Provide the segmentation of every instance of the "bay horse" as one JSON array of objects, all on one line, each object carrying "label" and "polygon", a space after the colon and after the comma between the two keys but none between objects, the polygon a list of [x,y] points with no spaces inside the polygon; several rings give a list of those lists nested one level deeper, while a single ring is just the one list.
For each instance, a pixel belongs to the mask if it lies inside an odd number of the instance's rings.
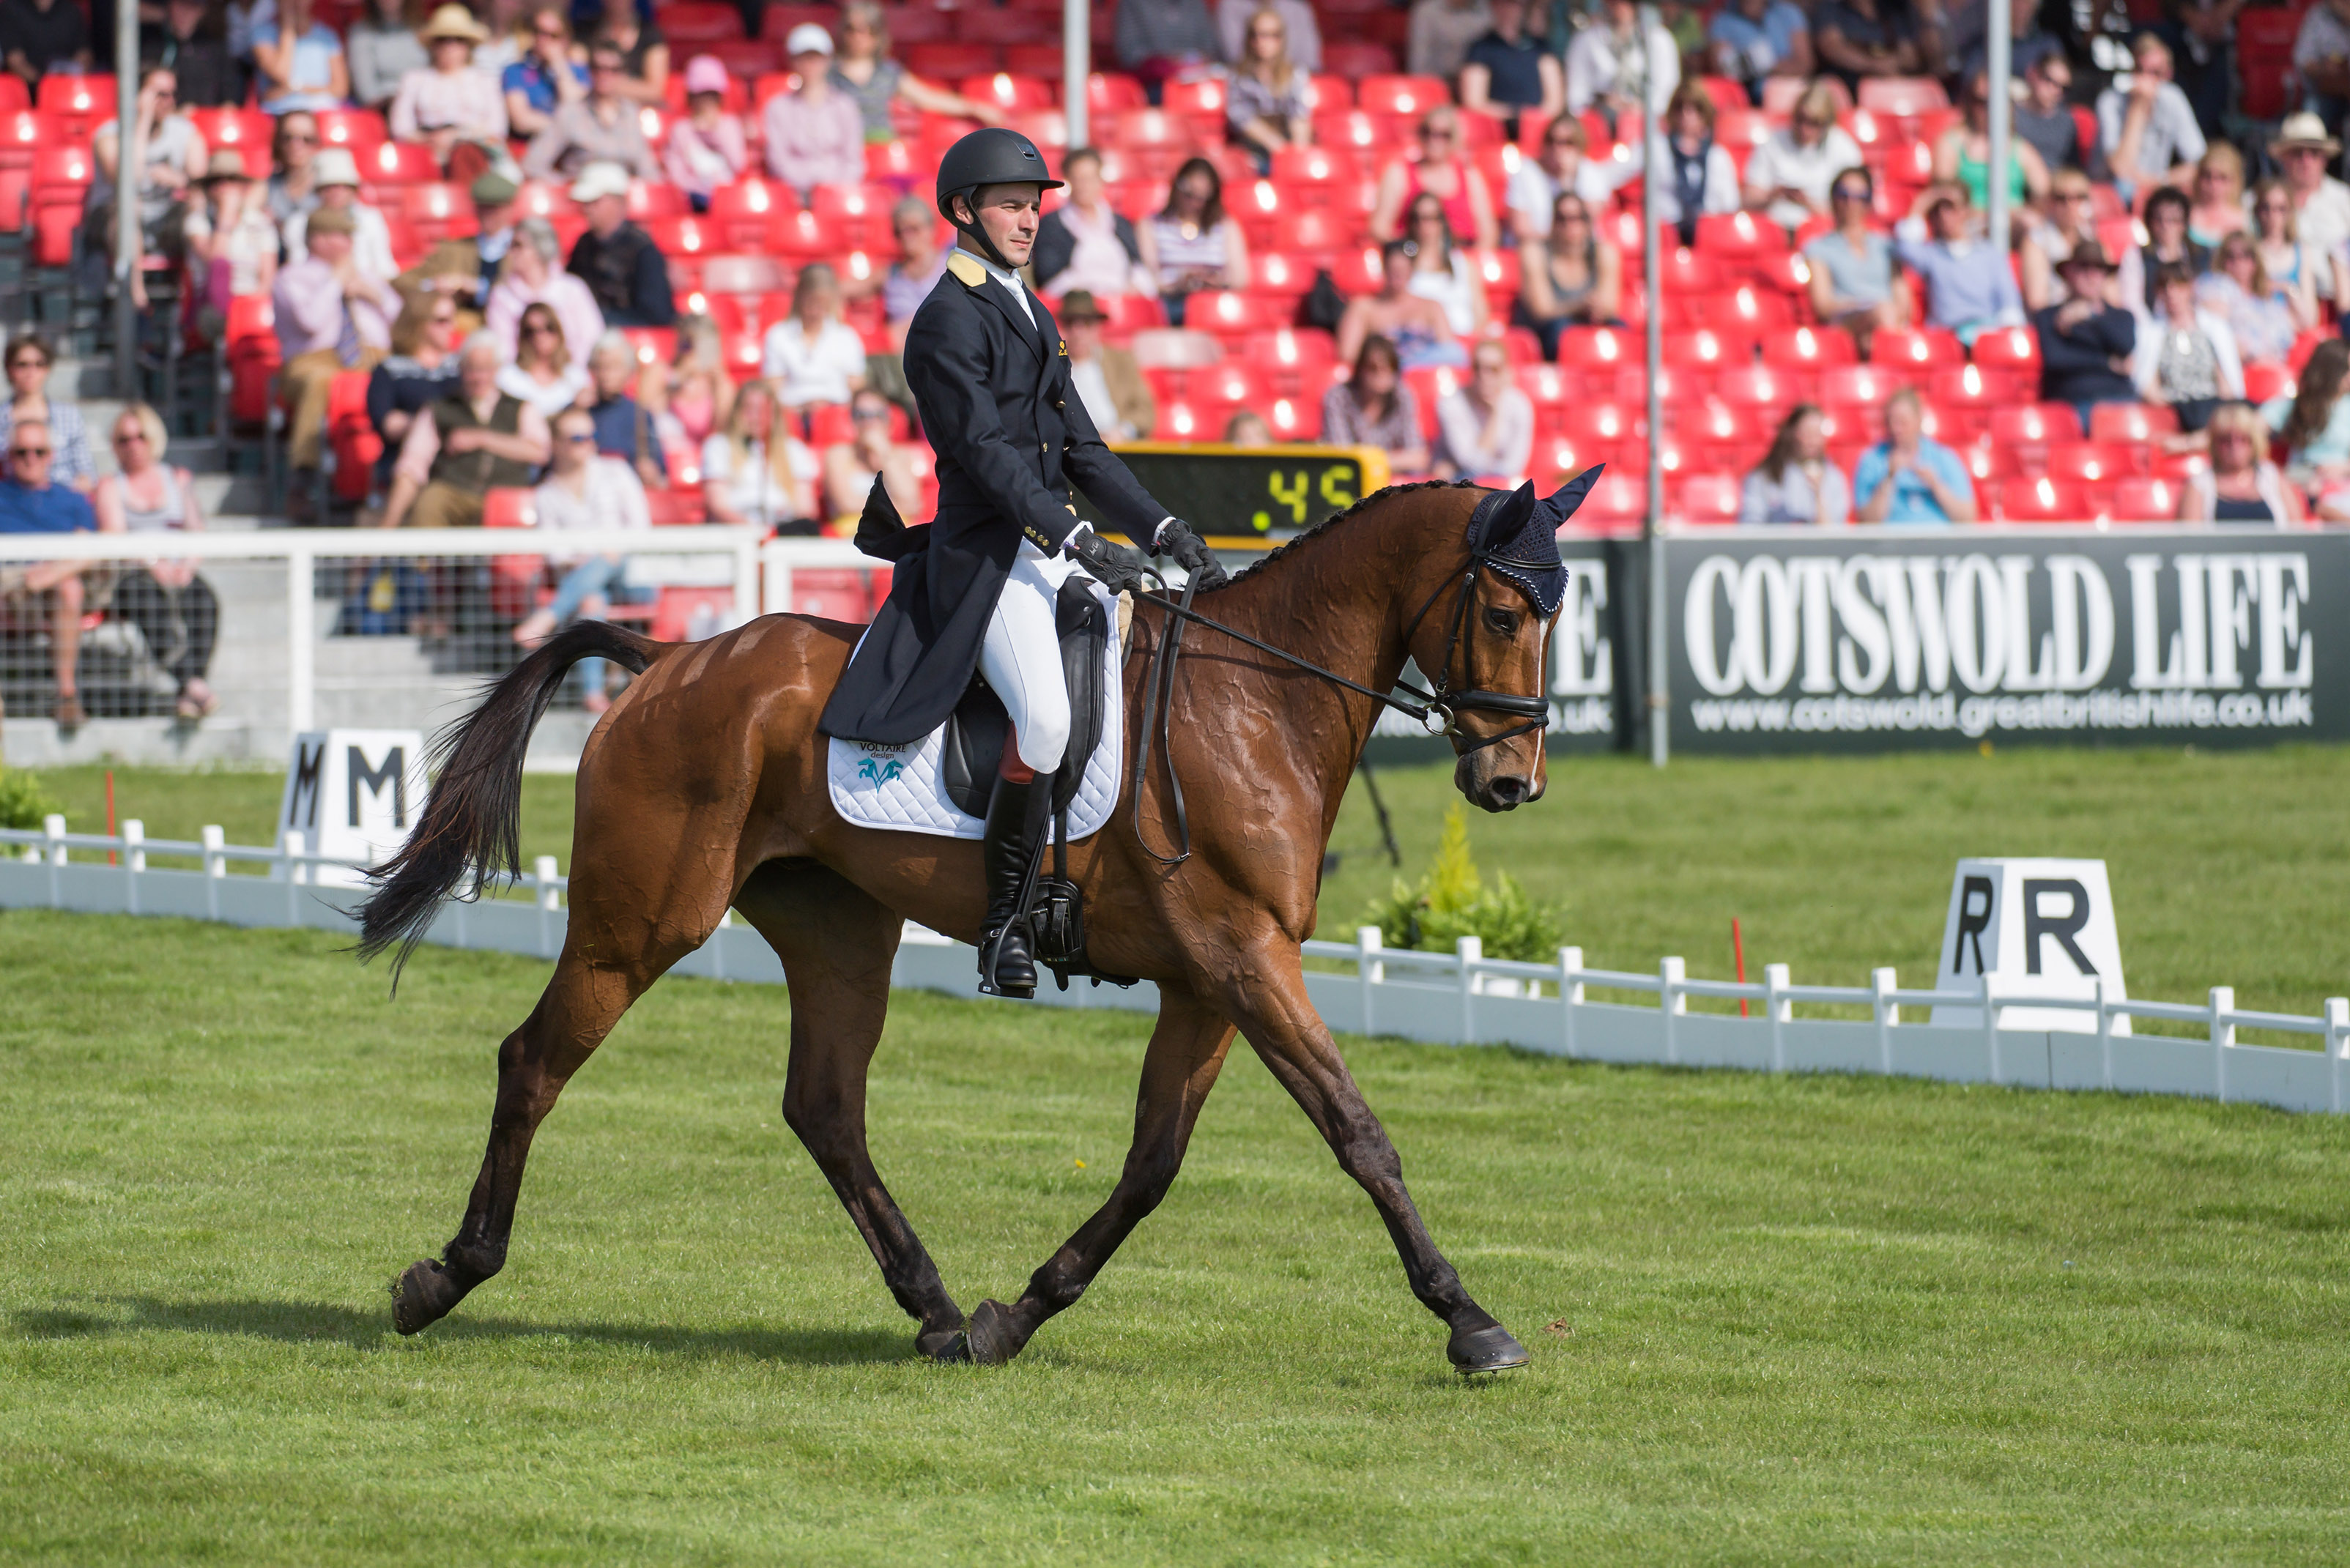
[{"label": "bay horse", "polygon": [[[1157,981],[1162,1001],[1142,1068],[1132,1145],[1110,1197],[1032,1276],[1015,1303],[986,1300],[967,1318],[876,1171],[867,1147],[865,1094],[904,920],[976,943],[986,903],[977,842],[848,826],[831,807],[819,715],[861,628],[798,615],[770,615],[698,644],[660,644],[605,623],[575,623],[522,661],[443,740],[442,767],[414,835],[383,868],[362,912],[362,955],[413,947],[447,896],[518,861],[519,779],[529,733],[575,661],[590,655],[619,661],[638,677],[598,723],[580,758],[567,929],[553,974],[531,1014],[503,1041],[488,1147],[460,1229],[439,1258],[415,1262],[392,1286],[397,1330],[421,1332],[502,1269],[532,1138],[562,1090],[638,996],[712,934],[730,905],[775,948],[789,984],[789,1054],[782,1113],[838,1195],[930,1358],[1001,1365],[1079,1297],[1118,1245],[1166,1195],[1237,1030],[1300,1106],[1386,1222],[1414,1295],[1449,1327],[1448,1359],[1465,1375],[1523,1366],[1524,1348],[1470,1295],[1430,1237],[1404,1183],[1400,1158],[1307,996],[1299,946],[1315,929],[1323,853],[1378,708],[1374,699],[1209,629],[1191,631],[1171,698],[1168,756],[1188,797],[1194,852],[1171,867],[1153,853],[1179,826],[1167,789],[1128,771],[1118,812],[1069,855],[1069,876],[1084,888],[1089,953],[1097,971]],[[1268,555],[1200,602],[1227,625],[1377,693],[1392,690],[1410,655],[1423,670],[1461,671],[1454,708],[1543,713],[1546,639],[1556,616],[1489,564],[1471,529],[1483,490],[1436,481],[1378,491]],[[1461,711],[1451,725],[1459,791],[1489,812],[1539,799],[1547,782],[1541,728]],[[1171,618],[1155,595],[1139,600],[1125,677],[1128,715]]]}]

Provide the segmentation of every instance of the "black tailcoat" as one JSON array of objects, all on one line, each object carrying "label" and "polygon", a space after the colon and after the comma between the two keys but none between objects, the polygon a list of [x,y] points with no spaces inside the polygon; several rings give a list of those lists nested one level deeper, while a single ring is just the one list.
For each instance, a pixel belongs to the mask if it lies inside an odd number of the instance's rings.
[{"label": "black tailcoat", "polygon": [[1028,291],[1033,327],[1010,293],[968,254],[958,251],[913,319],[904,350],[905,371],[935,455],[940,503],[934,523],[908,532],[889,596],[826,708],[820,727],[832,736],[879,743],[916,742],[944,722],[974,676],[989,620],[1024,537],[1051,555],[1077,524],[1068,493],[1074,482],[1113,527],[1146,542],[1167,513],[1104,444],[1073,385],[1065,345],[1044,303]]}]

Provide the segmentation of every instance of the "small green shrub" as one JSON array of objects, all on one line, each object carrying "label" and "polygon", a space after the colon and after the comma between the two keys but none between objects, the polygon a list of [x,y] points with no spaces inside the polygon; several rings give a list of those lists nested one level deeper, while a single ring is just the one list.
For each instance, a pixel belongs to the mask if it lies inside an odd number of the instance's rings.
[{"label": "small green shrub", "polygon": [[19,829],[38,829],[47,815],[60,811],[61,807],[40,790],[33,775],[21,769],[14,770],[0,768],[0,828]]},{"label": "small green shrub", "polygon": [[1552,961],[1565,935],[1558,911],[1533,902],[1508,873],[1498,874],[1494,886],[1486,887],[1469,850],[1464,809],[1456,802],[1449,810],[1438,854],[1416,889],[1397,878],[1388,898],[1374,899],[1356,924],[1378,926],[1388,946],[1450,952],[1461,936],[1478,936],[1488,957],[1538,962]]}]

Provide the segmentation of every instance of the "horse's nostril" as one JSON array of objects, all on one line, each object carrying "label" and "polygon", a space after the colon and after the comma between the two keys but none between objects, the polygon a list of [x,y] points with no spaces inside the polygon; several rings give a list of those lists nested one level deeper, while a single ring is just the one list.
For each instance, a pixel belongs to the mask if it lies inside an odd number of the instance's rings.
[{"label": "horse's nostril", "polygon": [[1504,808],[1513,807],[1523,803],[1529,797],[1528,781],[1517,776],[1504,776],[1492,781],[1489,786],[1488,794],[1496,805]]}]

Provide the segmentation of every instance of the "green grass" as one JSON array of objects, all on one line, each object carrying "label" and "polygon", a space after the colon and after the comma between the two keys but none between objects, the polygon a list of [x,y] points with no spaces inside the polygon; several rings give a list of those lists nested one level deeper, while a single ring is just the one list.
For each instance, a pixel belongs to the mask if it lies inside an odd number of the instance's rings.
[{"label": "green grass", "polygon": [[[1503,1054],[1349,1041],[1351,1061],[1402,1149],[1421,1208],[1473,1291],[1530,1345],[1530,1369],[1486,1386],[1453,1378],[1371,1212],[1260,1064],[1238,1054],[1206,1112],[1181,1180],[1087,1296],[1004,1370],[928,1366],[825,1184],[776,1117],[789,1001],[780,990],[677,981],[655,988],[577,1079],[539,1138],[507,1272],[419,1340],[391,1334],[382,1284],[452,1231],[481,1150],[497,1036],[531,1005],[544,965],[425,949],[396,1002],[321,935],[20,912],[0,926],[0,1561],[48,1563],[2314,1563],[2350,1549],[2338,1458],[2350,1439],[2345,1121],[2192,1102],[2045,1095],[1891,1081],[1609,1069]],[[1017,1285],[1109,1188],[1122,1154],[1147,1020],[899,997],[879,1061],[871,1111],[879,1162],[965,1306]]]}]

